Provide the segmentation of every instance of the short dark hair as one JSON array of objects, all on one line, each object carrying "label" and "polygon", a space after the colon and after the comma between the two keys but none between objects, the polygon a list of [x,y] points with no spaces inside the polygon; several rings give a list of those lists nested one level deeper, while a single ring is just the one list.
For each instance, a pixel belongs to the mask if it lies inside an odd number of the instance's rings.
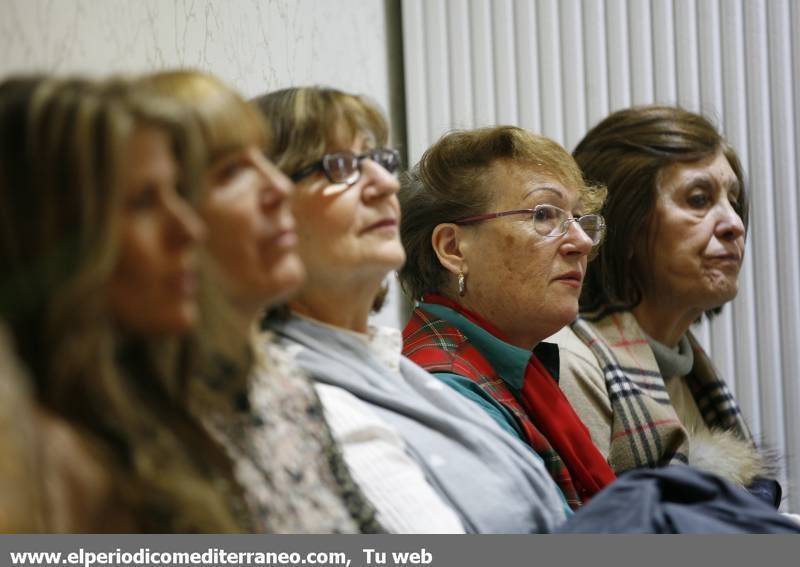
[{"label": "short dark hair", "polygon": [[[573,154],[587,181],[606,185],[608,193],[602,212],[608,228],[604,243],[597,256],[589,265],[580,301],[581,311],[592,311],[613,305],[629,308],[639,304],[653,272],[648,258],[634,254],[636,243],[642,239],[648,239],[654,220],[658,184],[661,172],[672,164],[698,161],[722,151],[739,181],[740,195],[734,208],[747,229],[749,205],[741,163],[736,153],[707,118],[679,107],[665,106],[640,106],[614,112],[591,129],[575,148]],[[705,313],[710,317],[719,312],[720,307]],[[652,243],[645,241],[645,249],[650,249]]]}]

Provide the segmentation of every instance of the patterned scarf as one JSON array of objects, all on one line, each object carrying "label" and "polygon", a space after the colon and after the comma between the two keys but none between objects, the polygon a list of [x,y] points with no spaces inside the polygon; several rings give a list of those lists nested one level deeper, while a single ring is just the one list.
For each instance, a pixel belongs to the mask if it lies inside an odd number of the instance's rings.
[{"label": "patterned scarf", "polygon": [[[630,311],[606,309],[598,312],[582,314],[572,325],[573,331],[591,350],[601,365],[613,413],[611,444],[608,458],[617,474],[633,468],[662,466],[674,463],[688,463],[689,436],[675,412],[652,350],[644,333]],[[739,409],[727,386],[717,375],[709,358],[691,333],[687,334],[694,356],[694,364],[687,383],[705,423],[710,429],[733,430],[742,438],[752,442],[752,438]]]},{"label": "patterned scarf", "polygon": [[525,440],[542,459],[549,474],[561,490],[571,510],[578,509],[582,502],[569,471],[560,456],[530,418],[512,391],[488,361],[459,329],[452,324],[417,307],[403,332],[403,354],[430,373],[444,372],[456,374],[467,378],[511,412],[517,419],[525,435]]}]

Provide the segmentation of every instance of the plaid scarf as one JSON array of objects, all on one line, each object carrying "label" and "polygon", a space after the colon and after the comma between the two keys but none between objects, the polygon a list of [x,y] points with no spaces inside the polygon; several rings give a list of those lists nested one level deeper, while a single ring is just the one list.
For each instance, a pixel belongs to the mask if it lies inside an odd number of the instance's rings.
[{"label": "plaid scarf", "polygon": [[[646,336],[631,312],[624,310],[607,309],[596,312],[582,314],[572,325],[573,330],[595,355],[602,369],[613,413],[611,443],[608,459],[617,474],[633,468],[662,466],[674,463],[687,463],[689,436],[675,412],[655,358]],[[704,421],[710,429],[732,430],[745,440],[753,441],[737,405],[726,384],[718,377],[710,360],[690,331],[688,338],[694,354],[694,364],[687,383]]]},{"label": "plaid scarf", "polygon": [[403,332],[403,354],[430,373],[445,372],[463,376],[471,380],[514,415],[525,433],[526,441],[542,459],[546,469],[563,493],[570,508],[577,509],[582,503],[569,472],[561,458],[545,437],[532,422],[516,397],[482,354],[472,345],[467,337],[456,326],[417,307]]}]

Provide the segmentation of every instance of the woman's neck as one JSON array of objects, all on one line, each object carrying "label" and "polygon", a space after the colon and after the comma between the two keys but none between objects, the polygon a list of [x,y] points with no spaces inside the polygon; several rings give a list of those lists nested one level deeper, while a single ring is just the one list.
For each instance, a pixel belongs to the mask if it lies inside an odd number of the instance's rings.
[{"label": "woman's neck", "polygon": [[333,326],[360,333],[366,333],[368,329],[368,320],[375,298],[380,290],[381,282],[376,285],[363,283],[357,286],[351,286],[343,285],[339,287],[327,286],[323,288],[317,288],[313,286],[307,286],[293,299],[289,303],[290,309],[294,312],[327,324]]},{"label": "woman's neck", "polygon": [[643,299],[632,311],[638,323],[649,336],[661,343],[671,348],[675,348],[689,329],[692,323],[702,314],[702,310],[694,308],[680,308],[668,301],[658,301],[651,299]]}]

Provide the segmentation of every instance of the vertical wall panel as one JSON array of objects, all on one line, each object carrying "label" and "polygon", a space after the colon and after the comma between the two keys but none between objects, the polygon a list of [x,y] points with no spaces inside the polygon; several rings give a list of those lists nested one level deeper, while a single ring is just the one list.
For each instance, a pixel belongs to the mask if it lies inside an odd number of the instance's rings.
[{"label": "vertical wall panel", "polygon": [[407,145],[409,163],[415,163],[429,144],[430,140],[427,124],[428,118],[426,73],[426,51],[424,41],[424,28],[420,25],[423,20],[423,0],[403,0],[402,11],[404,22],[414,22],[414,25],[403,25],[404,78],[406,105],[407,109],[406,118]]},{"label": "vertical wall panel", "polygon": [[677,101],[682,107],[695,111],[700,111],[699,73],[697,55],[698,46],[696,8],[694,0],[674,0],[675,36],[675,44],[678,96]]},{"label": "vertical wall panel", "polygon": [[542,126],[541,131],[544,135],[562,141],[564,132],[563,113],[562,72],[560,46],[558,0],[537,0],[537,17],[539,25],[539,45],[540,95]]},{"label": "vertical wall panel", "polygon": [[654,65],[653,69],[655,90],[655,102],[662,103],[671,103],[677,100],[677,91],[676,68],[674,12],[672,0],[652,0],[651,23],[653,38],[653,49]]},{"label": "vertical wall panel", "polygon": [[[798,177],[795,168],[783,166],[792,162],[796,155],[795,148],[797,144],[793,128],[796,110],[793,105],[793,83],[781,83],[771,87],[773,171],[774,188],[792,188],[793,190],[775,191],[775,215],[778,288],[779,292],[778,305],[795,306],[794,311],[780,310],[779,332],[780,340],[781,368],[783,375],[794,379],[777,382],[782,386],[781,397],[783,408],[781,429],[786,432],[785,453],[788,458],[788,475],[797,470],[798,459],[797,450],[800,446],[800,421],[797,417],[797,410],[800,406],[800,360],[795,353],[800,342],[800,322],[796,315],[800,305],[800,286],[797,279],[800,274],[800,253],[797,210]],[[768,15],[769,67],[771,77],[789,77],[792,71],[791,50],[790,8],[787,0],[773,0],[767,4]]]},{"label": "vertical wall panel", "polygon": [[628,19],[627,2],[623,0],[607,0],[605,17],[609,79],[609,102],[612,110],[625,107],[631,105],[630,70],[630,57],[628,39]]},{"label": "vertical wall panel", "polygon": [[473,122],[475,126],[485,126],[495,123],[495,81],[493,65],[492,24],[491,5],[483,0],[470,0],[470,21],[472,42],[474,118]]},{"label": "vertical wall panel", "polygon": [[721,30],[719,25],[720,17],[719,0],[698,0],[697,9],[697,28],[700,32],[698,38],[699,77],[703,77],[700,83],[700,110],[717,121],[723,110],[721,49]]},{"label": "vertical wall panel", "polygon": [[451,122],[450,111],[451,106],[449,77],[450,71],[447,29],[447,17],[445,0],[425,0],[423,9],[425,33],[426,73],[427,94],[428,98],[428,136],[434,138],[441,132],[446,129]]},{"label": "vertical wall panel", "polygon": [[772,147],[770,132],[770,94],[768,57],[766,5],[762,0],[750,0],[744,3],[744,20],[749,130],[749,172],[753,194],[752,220],[753,260],[755,272],[767,285],[756,285],[757,346],[759,366],[759,386],[762,434],[781,454],[785,454],[785,437],[783,429],[781,380],[782,372],[779,329],[780,315],[778,302],[779,294],[776,288],[777,260],[776,256],[774,196],[773,192]]},{"label": "vertical wall panel", "polygon": [[563,142],[568,147],[573,147],[583,136],[587,130],[585,104],[585,88],[582,34],[582,17],[580,0],[561,0],[558,5],[561,11],[560,24],[562,71],[562,81],[563,107],[569,111],[564,112],[564,131]]},{"label": "vertical wall panel", "polygon": [[[606,51],[605,4],[604,0],[598,0],[594,2],[583,2],[583,40],[584,44],[586,103],[587,125],[591,127],[607,115],[609,111],[608,80],[608,69]],[[573,148],[572,144],[566,147]]]},{"label": "vertical wall panel", "polygon": [[[798,398],[800,394],[800,380],[796,375],[787,380],[787,413],[792,421],[787,426],[787,441],[789,464],[788,470],[790,481],[794,483],[790,488],[789,500],[791,509],[800,511],[800,438],[800,423],[798,423],[800,402]],[[794,102],[795,164],[800,164],[800,109],[800,91],[796,78],[800,76],[800,22],[800,3],[793,1],[790,5],[791,14],[792,48],[793,68],[792,72],[794,92]],[[800,199],[796,201],[795,218],[800,219]],[[795,346],[790,346],[790,350],[796,352],[800,349],[798,340]],[[796,288],[800,288],[800,283],[795,280],[794,284]],[[800,235],[798,235],[798,246],[800,246]],[[795,312],[800,308],[795,304]],[[800,174],[795,167],[796,176]]]},{"label": "vertical wall panel", "polygon": [[535,131],[541,131],[539,74],[538,53],[538,29],[536,7],[534,3],[527,0],[515,0],[515,31],[517,74],[517,83],[519,91],[519,126]]},{"label": "vertical wall panel", "polygon": [[492,3],[492,21],[493,27],[495,79],[494,84],[496,105],[496,119],[499,124],[516,124],[518,119],[517,100],[516,69],[514,51],[515,44],[514,23],[514,14],[512,0],[497,0]]},{"label": "vertical wall panel", "polygon": [[[798,197],[800,149],[800,57],[800,2],[785,0],[504,0],[447,0],[446,26],[439,5],[423,8],[421,0],[404,0],[407,108],[409,144],[412,162],[434,138],[433,133],[444,126],[441,116],[449,116],[450,126],[461,125],[471,111],[473,125],[497,124],[514,118],[524,127],[549,135],[571,149],[586,130],[615,109],[654,102],[680,105],[704,113],[718,125],[742,160],[752,204],[750,227],[737,298],[710,324],[704,323],[696,329],[723,377],[729,382],[756,437],[786,458],[778,478],[785,483],[786,509],[800,513],[800,319],[800,203]],[[451,51],[447,55],[428,53],[433,46]],[[448,93],[449,110],[441,109],[443,93]],[[439,75],[448,85],[433,84]]]},{"label": "vertical wall panel", "polygon": [[468,0],[447,0],[447,32],[450,67],[449,71],[450,87],[451,122],[448,126],[455,128],[470,128],[473,124],[472,62],[469,20],[469,11]]},{"label": "vertical wall panel", "polygon": [[654,78],[652,73],[653,61],[653,42],[651,22],[651,8],[649,2],[631,1],[629,5],[629,19],[628,23],[631,59],[631,98],[632,104],[644,104],[654,101]]}]

